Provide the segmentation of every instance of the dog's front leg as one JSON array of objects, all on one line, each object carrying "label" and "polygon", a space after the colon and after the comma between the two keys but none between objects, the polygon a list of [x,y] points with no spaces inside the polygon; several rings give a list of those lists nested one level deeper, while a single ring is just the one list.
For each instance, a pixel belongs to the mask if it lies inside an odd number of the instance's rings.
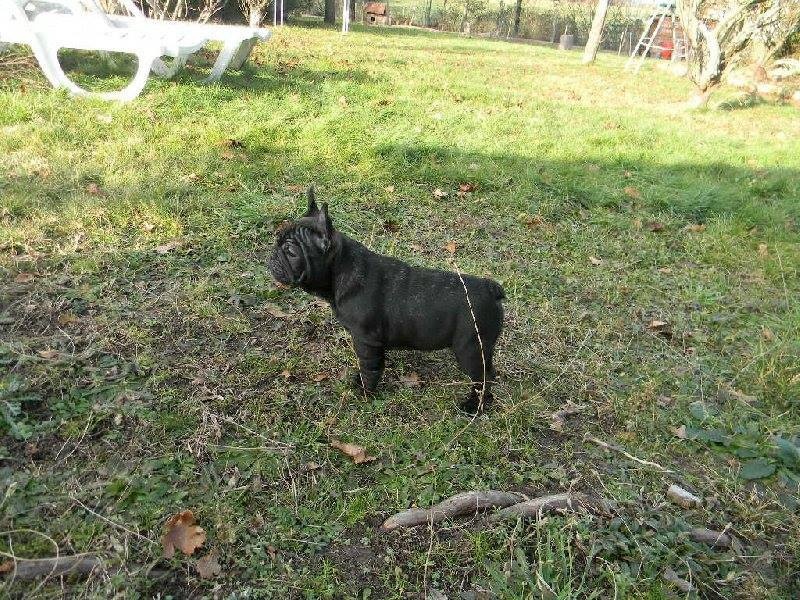
[{"label": "dog's front leg", "polygon": [[360,384],[368,395],[374,393],[381,378],[383,373],[385,361],[385,354],[383,345],[373,343],[353,336],[353,340],[355,349],[359,361],[360,379]]}]

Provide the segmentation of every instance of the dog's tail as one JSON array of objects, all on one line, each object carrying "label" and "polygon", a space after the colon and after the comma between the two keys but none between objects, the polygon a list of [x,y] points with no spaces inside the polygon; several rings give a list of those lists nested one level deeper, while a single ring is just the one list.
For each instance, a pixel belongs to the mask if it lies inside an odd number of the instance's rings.
[{"label": "dog's tail", "polygon": [[505,299],[506,296],[503,287],[499,283],[490,280],[492,285],[492,289],[495,295],[495,299],[499,301]]}]

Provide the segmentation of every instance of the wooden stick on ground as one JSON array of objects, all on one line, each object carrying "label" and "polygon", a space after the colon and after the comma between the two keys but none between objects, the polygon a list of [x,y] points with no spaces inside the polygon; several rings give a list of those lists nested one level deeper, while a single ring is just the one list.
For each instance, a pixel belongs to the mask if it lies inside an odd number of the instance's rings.
[{"label": "wooden stick on ground", "polygon": [[439,503],[428,509],[413,508],[402,511],[388,518],[381,526],[381,531],[391,531],[399,528],[412,527],[423,524],[436,524],[446,519],[468,514],[474,514],[478,511],[497,507],[502,508],[524,501],[525,497],[519,493],[489,490],[485,491],[475,491],[460,493]]},{"label": "wooden stick on ground", "polygon": [[95,570],[103,568],[103,562],[98,556],[91,554],[62,556],[52,558],[34,559],[23,559],[9,560],[0,564],[0,573],[9,573],[9,576],[21,580],[34,579],[41,576],[56,577],[63,575],[82,575],[90,573]]},{"label": "wooden stick on ground", "polygon": [[514,519],[519,517],[528,518],[536,518],[542,513],[565,509],[576,510],[580,508],[589,506],[589,502],[583,495],[577,494],[562,493],[558,494],[543,496],[512,505],[499,511],[491,516],[490,521],[498,521],[508,519]]}]

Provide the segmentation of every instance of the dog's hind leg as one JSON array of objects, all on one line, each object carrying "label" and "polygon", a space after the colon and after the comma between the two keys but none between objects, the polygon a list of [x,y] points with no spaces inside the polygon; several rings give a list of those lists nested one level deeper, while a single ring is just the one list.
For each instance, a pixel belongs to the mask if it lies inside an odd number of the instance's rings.
[{"label": "dog's hind leg", "polygon": [[360,384],[368,395],[374,393],[381,378],[384,370],[385,358],[384,346],[372,344],[363,340],[353,337],[354,347],[359,360]]},{"label": "dog's hind leg", "polygon": [[470,379],[472,383],[470,394],[460,405],[463,411],[473,414],[485,410],[492,401],[491,387],[495,375],[492,360],[494,340],[485,340],[483,347],[483,358],[481,354],[481,347],[478,343],[473,330],[473,335],[458,341],[453,347],[453,352],[460,367]]}]

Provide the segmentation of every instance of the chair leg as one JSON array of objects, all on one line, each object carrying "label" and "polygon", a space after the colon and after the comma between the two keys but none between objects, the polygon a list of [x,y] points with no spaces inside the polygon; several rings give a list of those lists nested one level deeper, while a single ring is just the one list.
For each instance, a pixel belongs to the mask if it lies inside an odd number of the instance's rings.
[{"label": "chair leg", "polygon": [[115,100],[126,102],[134,99],[140,94],[146,83],[153,63],[158,57],[144,52],[137,54],[138,65],[136,73],[130,83],[124,89],[114,92],[93,92],[80,87],[67,76],[60,64],[58,57],[58,48],[51,47],[46,44],[42,43],[39,53],[35,47],[34,52],[46,77],[55,88],[64,87],[73,95],[95,97],[108,100]]},{"label": "chair leg", "polygon": [[224,42],[224,46],[220,52],[209,76],[203,80],[206,83],[210,83],[218,81],[230,63],[239,48],[241,44],[241,40],[233,41],[229,40]]}]

